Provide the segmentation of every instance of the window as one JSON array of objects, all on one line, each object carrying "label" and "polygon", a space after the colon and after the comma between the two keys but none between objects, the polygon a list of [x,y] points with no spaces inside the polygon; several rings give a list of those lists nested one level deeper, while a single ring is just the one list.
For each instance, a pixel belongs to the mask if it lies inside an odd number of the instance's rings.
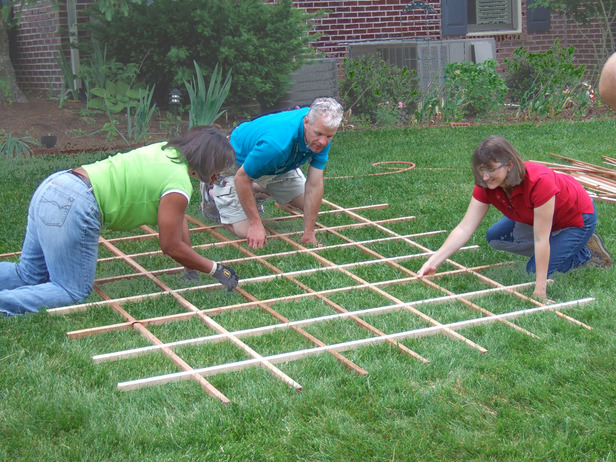
[{"label": "window", "polygon": [[442,31],[443,35],[485,34],[486,35],[498,33],[521,32],[522,28],[521,19],[521,0],[442,0]]},{"label": "window", "polygon": [[504,31],[515,31],[520,30],[519,23],[520,0],[468,0],[467,8],[468,10],[468,33]]}]

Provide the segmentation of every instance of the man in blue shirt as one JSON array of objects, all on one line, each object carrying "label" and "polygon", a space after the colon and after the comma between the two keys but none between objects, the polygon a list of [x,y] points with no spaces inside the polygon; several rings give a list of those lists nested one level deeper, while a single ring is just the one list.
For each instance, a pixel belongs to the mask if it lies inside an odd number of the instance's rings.
[{"label": "man in blue shirt", "polygon": [[[272,198],[279,203],[298,208],[304,212],[304,226],[303,243],[317,244],[314,230],[323,195],[323,173],[332,139],[340,125],[343,114],[342,106],[332,98],[317,98],[310,107],[266,115],[249,122],[242,123],[231,133],[230,141],[236,152],[236,162],[233,167],[224,171],[212,187],[202,186],[203,199],[202,212],[210,218],[219,219],[221,223],[228,225],[236,235],[246,239],[251,248],[262,248],[266,241],[266,232],[260,217],[257,199]],[[309,165],[306,178],[300,167],[308,161]]]}]

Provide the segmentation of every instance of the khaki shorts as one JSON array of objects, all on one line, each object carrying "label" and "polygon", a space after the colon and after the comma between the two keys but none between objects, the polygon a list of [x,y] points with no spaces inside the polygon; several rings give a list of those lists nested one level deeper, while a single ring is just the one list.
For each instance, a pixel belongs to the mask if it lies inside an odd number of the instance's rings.
[{"label": "khaki shorts", "polygon": [[[246,219],[247,217],[239,200],[235,184],[234,178],[239,166],[235,165],[231,168],[223,172],[218,180],[214,183],[212,191],[216,206],[220,214],[221,223],[226,224],[233,224]],[[278,175],[269,175],[261,177],[254,181],[263,188],[280,204],[285,204],[290,202],[297,197],[304,193],[305,189],[306,178],[300,168]]]}]

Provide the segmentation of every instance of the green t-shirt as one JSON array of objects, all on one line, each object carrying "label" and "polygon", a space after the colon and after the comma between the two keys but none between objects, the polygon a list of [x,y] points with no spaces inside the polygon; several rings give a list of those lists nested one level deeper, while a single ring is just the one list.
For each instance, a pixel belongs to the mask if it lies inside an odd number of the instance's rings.
[{"label": "green t-shirt", "polygon": [[90,178],[93,190],[101,211],[103,226],[113,230],[128,230],[145,224],[156,225],[160,200],[166,193],[175,192],[183,194],[189,201],[192,193],[192,186],[188,172],[188,167],[185,162],[177,163],[178,153],[174,148],[162,149],[166,142],[161,142],[142,147],[123,154],[117,154],[104,160],[83,166]]}]

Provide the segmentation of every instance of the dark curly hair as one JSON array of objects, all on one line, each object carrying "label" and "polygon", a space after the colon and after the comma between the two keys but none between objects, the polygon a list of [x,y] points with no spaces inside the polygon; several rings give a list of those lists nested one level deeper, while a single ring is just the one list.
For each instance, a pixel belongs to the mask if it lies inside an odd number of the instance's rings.
[{"label": "dark curly hair", "polygon": [[235,161],[235,152],[227,137],[216,128],[212,126],[195,126],[188,130],[184,135],[176,137],[168,141],[162,149],[173,148],[177,151],[178,158],[178,162],[186,162],[189,168],[196,171],[200,180],[208,184],[212,175],[218,174],[232,165]]}]

